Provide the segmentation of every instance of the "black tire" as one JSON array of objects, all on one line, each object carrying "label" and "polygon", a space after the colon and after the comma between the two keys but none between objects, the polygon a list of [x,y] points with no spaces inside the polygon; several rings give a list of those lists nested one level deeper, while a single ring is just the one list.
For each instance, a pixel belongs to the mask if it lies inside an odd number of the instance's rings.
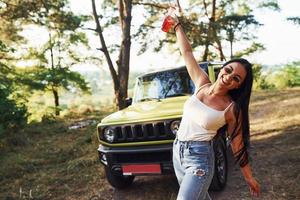
[{"label": "black tire", "polygon": [[134,176],[125,176],[120,174],[120,175],[117,174],[112,172],[108,167],[105,167],[105,169],[106,177],[111,186],[118,189],[123,189],[128,188],[132,184],[134,180]]},{"label": "black tire", "polygon": [[215,167],[214,174],[211,185],[210,184],[210,189],[214,191],[221,191],[226,185],[227,181],[228,165],[227,160],[226,147],[224,141],[225,140],[221,137],[218,137],[214,142],[215,162]]}]

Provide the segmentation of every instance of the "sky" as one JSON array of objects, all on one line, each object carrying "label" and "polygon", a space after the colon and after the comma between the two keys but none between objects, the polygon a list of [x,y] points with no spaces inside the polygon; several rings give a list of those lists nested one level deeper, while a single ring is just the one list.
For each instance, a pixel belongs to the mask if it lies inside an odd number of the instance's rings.
[{"label": "sky", "polygon": [[[300,25],[297,26],[286,20],[287,17],[296,16],[300,16],[300,1],[294,0],[278,0],[281,11],[279,12],[267,10],[260,10],[253,12],[257,20],[264,25],[257,29],[258,42],[263,43],[267,50],[255,54],[249,57],[250,61],[254,63],[260,63],[264,65],[279,65],[298,60],[300,60]],[[168,68],[176,66],[183,65],[183,60],[178,51],[172,52],[165,48],[159,53],[148,52],[141,55],[137,55],[137,46],[132,39],[132,45],[130,62],[131,70],[138,71],[145,71],[145,68],[157,69]],[[91,1],[74,0],[70,0],[72,10],[76,13],[91,14]],[[47,39],[47,34],[43,40],[42,34],[43,30],[38,31],[33,28],[32,29],[25,31],[25,35],[30,35],[31,38],[39,38],[39,42]],[[100,43],[99,38],[95,36],[94,37],[91,32],[88,35],[91,41],[90,43],[93,49],[100,48]],[[116,38],[120,38],[118,31],[113,31],[109,34],[106,34],[107,41],[116,41]],[[158,26],[157,31],[160,37],[164,37],[165,33],[161,31]],[[90,23],[87,28],[94,28],[96,24]],[[77,66],[78,69],[88,69],[84,66]],[[141,14],[133,14],[133,20]],[[95,55],[99,55],[99,51],[95,49]],[[105,61],[104,62],[104,68],[108,68]],[[133,28],[139,25],[137,24],[133,24]],[[195,56],[198,57],[197,52],[195,52]],[[89,66],[89,69],[94,69],[93,67]],[[185,6],[183,2],[182,4],[183,8]],[[226,54],[229,55],[228,49]]]},{"label": "sky", "polygon": [[253,60],[269,65],[273,65],[282,64],[296,60],[300,60],[300,25],[296,26],[292,23],[286,20],[287,17],[296,16],[300,16],[300,1],[292,0],[279,0],[278,2],[281,8],[281,12],[256,12],[255,15],[259,21],[265,25],[258,29],[258,38],[261,43],[265,44],[266,50],[254,56]]}]

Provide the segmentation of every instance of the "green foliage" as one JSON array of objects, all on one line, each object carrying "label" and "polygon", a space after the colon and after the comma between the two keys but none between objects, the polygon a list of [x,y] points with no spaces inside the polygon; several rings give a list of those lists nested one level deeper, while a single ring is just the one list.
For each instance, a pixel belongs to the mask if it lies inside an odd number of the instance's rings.
[{"label": "green foliage", "polygon": [[267,8],[275,11],[279,11],[281,10],[277,2],[277,0],[276,1],[272,0],[267,0],[269,1],[264,1],[259,4],[258,8]]},{"label": "green foliage", "polygon": [[87,47],[88,43],[88,40],[85,34],[81,32],[77,33],[71,33],[69,36],[69,40],[70,44],[81,44],[79,43],[86,45]]},{"label": "green foliage", "polygon": [[[17,104],[23,103],[27,103],[26,98],[30,98],[34,90],[49,91],[53,92],[56,107],[61,108],[59,104],[59,95],[58,91],[61,89],[73,91],[79,89],[83,91],[88,91],[88,87],[83,77],[79,74],[70,70],[73,65],[86,60],[80,54],[77,49],[84,47],[88,48],[88,40],[86,36],[80,29],[85,21],[89,20],[89,16],[79,15],[75,15],[70,9],[68,0],[42,0],[30,1],[8,0],[1,1],[0,20],[1,25],[0,30],[1,41],[0,44],[1,49],[0,58],[13,69],[13,73],[9,73],[8,77],[11,81],[11,88],[9,98],[16,100]],[[27,43],[19,34],[23,29],[24,25],[33,25],[43,28],[48,31],[49,39],[42,47],[36,48],[32,48],[27,49],[26,55],[22,55],[18,54],[18,58],[12,54],[13,49],[5,46],[3,42],[10,45],[18,45]],[[31,67],[15,70],[14,64],[20,59],[33,63]],[[26,100],[19,101],[20,97],[23,97]],[[54,110],[49,108],[48,110]]]},{"label": "green foliage", "polygon": [[[0,61],[0,114],[1,112],[0,119],[0,137],[7,128],[17,127],[23,124],[26,122],[27,116],[27,112],[26,107],[22,104],[18,104],[16,100],[11,98],[13,92],[15,80],[11,77],[14,77],[14,70],[9,67],[5,64]],[[3,42],[0,42],[1,46],[0,45],[0,50],[1,54],[9,52],[9,50]]]},{"label": "green foliage", "polygon": [[276,73],[275,72],[271,78],[277,88],[281,88],[294,87],[300,86],[300,64],[299,62],[295,62],[290,64],[285,65],[282,69],[278,70]]},{"label": "green foliage", "polygon": [[[180,20],[188,37],[191,42],[193,48],[203,52],[206,47],[211,58],[220,59],[220,50],[225,44],[226,40],[231,42],[231,47],[235,41],[236,42],[246,41],[249,46],[239,52],[233,52],[233,55],[238,56],[248,55],[260,50],[264,49],[262,44],[255,42],[256,37],[254,29],[261,25],[253,16],[253,10],[257,8],[265,8],[275,10],[279,9],[277,2],[273,0],[262,0],[249,3],[248,1],[232,0],[228,0],[216,1],[216,8],[214,12],[212,9],[212,1],[198,1],[190,0],[186,2],[189,5],[183,11],[184,15]],[[166,37],[162,38],[157,35],[148,33],[153,33],[153,29],[157,29],[161,24],[160,20],[165,12],[162,5],[168,1],[161,1],[160,3],[156,2],[150,3],[144,6],[144,21],[137,30],[133,35],[140,44],[140,49],[139,53],[141,54],[148,50],[150,46],[156,51],[160,51],[162,47],[167,44],[165,43],[174,44],[176,40],[174,34],[166,34]],[[212,13],[216,13],[213,19],[212,17]],[[158,42],[157,38],[161,38]]]},{"label": "green foliage", "polygon": [[[62,32],[67,30],[71,31],[75,31],[81,24],[82,22],[82,18],[79,16],[74,15],[72,12],[59,12],[57,9],[56,13],[50,14],[49,16],[45,16],[49,22],[51,28],[60,30]],[[51,26],[52,24],[53,26],[52,28]]]},{"label": "green foliage", "polygon": [[235,57],[240,57],[249,55],[256,52],[265,50],[265,47],[260,43],[253,42],[252,45],[245,49],[241,51],[235,53]]},{"label": "green foliage", "polygon": [[253,71],[255,75],[254,76],[254,89],[281,89],[295,87],[299,87],[300,85],[300,62],[293,62],[280,67],[273,67],[267,70],[262,70],[262,67],[254,65]]},{"label": "green foliage", "polygon": [[72,71],[68,68],[57,68],[49,69],[45,67],[40,66],[36,67],[27,68],[23,70],[19,70],[19,74],[23,74],[23,77],[18,79],[23,82],[27,83],[27,84],[30,88],[28,89],[43,90],[51,90],[52,87],[61,87],[67,90],[78,88],[84,91],[88,92],[89,88],[83,76],[82,76],[77,72]]},{"label": "green foliage", "polygon": [[26,102],[20,94],[16,91],[18,87],[22,84],[19,80],[19,77],[15,70],[14,64],[13,64],[16,59],[12,54],[15,52],[15,49],[11,47],[13,44],[17,44],[24,41],[23,37],[18,34],[22,30],[21,21],[24,22],[28,20],[30,13],[36,9],[36,6],[32,6],[32,2],[23,2],[15,0],[3,0],[1,2],[0,17],[0,25],[1,23],[0,32],[1,39],[0,42],[0,114],[0,134],[2,134],[5,130],[18,127],[26,123],[28,114],[27,113],[27,109],[24,103]]},{"label": "green foliage", "polygon": [[0,114],[1,112],[0,119],[0,136],[1,134],[1,129],[4,130],[7,128],[18,127],[25,124],[27,120],[27,110],[25,106],[26,105],[17,105],[16,101],[12,99],[9,98],[10,92],[12,92],[10,88],[0,88]]},{"label": "green foliage", "polygon": [[59,94],[58,92],[59,88],[63,88],[67,90],[74,90],[77,88],[83,91],[88,91],[88,87],[83,77],[79,74],[70,70],[73,65],[85,61],[85,60],[76,50],[80,47],[84,47],[88,48],[88,41],[86,36],[80,29],[83,23],[89,19],[89,17],[80,15],[76,15],[68,9],[67,1],[63,0],[57,0],[48,4],[43,4],[48,12],[39,11],[39,20],[34,22],[36,25],[41,26],[47,29],[49,37],[49,40],[40,49],[31,49],[26,56],[27,60],[35,61],[36,65],[33,66],[27,77],[25,75],[24,79],[33,80],[32,89],[37,89],[45,91],[51,91],[53,94],[55,105],[57,109],[56,113],[58,116],[60,110],[59,99]]},{"label": "green foliage", "polygon": [[300,17],[290,17],[288,18],[287,19],[287,20],[292,22],[296,25],[300,25]]},{"label": "green foliage", "polygon": [[253,71],[253,80],[255,81],[259,81],[257,80],[261,77],[262,65],[257,64],[253,64],[252,73]]},{"label": "green foliage", "polygon": [[250,26],[252,26],[256,27],[262,24],[255,20],[254,16],[250,14],[246,15],[242,15],[234,14],[232,15],[228,15],[221,18],[217,21],[219,28],[226,31],[227,39],[229,41],[234,41],[238,40],[245,39],[253,38],[248,31]]},{"label": "green foliage", "polygon": [[284,75],[285,73],[287,80],[288,78],[287,85],[289,87],[296,87],[300,86],[300,62],[294,62],[296,63],[289,64],[283,69]]},{"label": "green foliage", "polygon": [[253,85],[254,85],[254,89],[270,90],[272,90],[276,88],[275,84],[271,83],[273,82],[267,81],[267,78],[269,78],[265,75],[263,75],[259,77],[257,81],[255,81]]},{"label": "green foliage", "polygon": [[253,89],[256,90],[261,90],[259,89],[266,90],[270,90],[275,88],[275,85],[266,81],[267,76],[263,74],[262,73],[263,66],[258,64],[254,64],[253,67]]}]

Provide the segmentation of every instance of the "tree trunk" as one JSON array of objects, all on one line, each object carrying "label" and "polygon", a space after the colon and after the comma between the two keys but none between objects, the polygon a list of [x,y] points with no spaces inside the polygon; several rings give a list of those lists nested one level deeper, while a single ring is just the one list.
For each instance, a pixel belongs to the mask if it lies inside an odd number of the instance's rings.
[{"label": "tree trunk", "polygon": [[[59,104],[59,98],[57,88],[56,89],[53,85],[52,87],[52,91],[54,98],[55,111],[55,115],[58,116],[60,115]],[[53,47],[51,33],[49,32],[50,45],[50,49],[51,65],[51,70],[54,70],[55,66],[54,67],[54,62]],[[53,74],[51,75],[53,76]],[[51,77],[53,78],[55,77]]]},{"label": "tree trunk", "polygon": [[49,33],[50,48],[50,52],[51,64],[51,69],[54,69],[54,59],[53,50],[52,37],[50,32]]},{"label": "tree trunk", "polygon": [[95,0],[92,0],[93,15],[96,23],[96,31],[99,36],[102,48],[100,49],[104,54],[106,58],[110,71],[113,81],[115,96],[117,105],[119,110],[125,108],[127,95],[128,84],[129,70],[130,56],[131,38],[130,33],[131,23],[132,15],[131,17],[132,5],[132,0],[119,0],[118,4],[120,24],[121,24],[122,36],[122,40],[120,48],[120,51],[118,59],[116,63],[118,67],[118,71],[116,72],[109,54],[102,32],[101,26],[98,17],[95,4]]},{"label": "tree trunk", "polygon": [[131,23],[132,15],[131,17],[132,5],[132,0],[119,0],[119,16],[122,33],[122,38],[119,56],[117,61],[119,78],[120,83],[120,87],[118,95],[118,105],[119,109],[122,109],[126,107],[126,100],[128,93],[127,94],[128,87],[129,69],[130,57],[131,37],[130,33],[131,27]]},{"label": "tree trunk", "polygon": [[202,57],[202,61],[208,61],[209,46],[209,41],[207,40],[205,45],[205,49]]},{"label": "tree trunk", "polygon": [[225,60],[225,58],[222,47],[221,42],[218,37],[217,34],[216,30],[214,30],[214,31],[216,42],[218,46],[218,48],[217,48],[219,52],[220,59],[221,61]]},{"label": "tree trunk", "polygon": [[234,30],[233,29],[229,29],[228,34],[228,39],[230,43],[230,58],[233,59],[233,48],[234,34]]},{"label": "tree trunk", "polygon": [[[209,49],[210,44],[210,40],[212,39],[211,35],[212,31],[212,19],[213,21],[212,17],[209,17],[208,12],[207,5],[205,0],[203,0],[203,2],[205,10],[206,15],[209,19],[208,27],[207,32],[207,36],[205,42],[205,48],[204,52],[202,56],[202,61],[208,61]],[[212,16],[215,14],[210,15]]]},{"label": "tree trunk", "polygon": [[55,115],[58,116],[60,115],[59,102],[59,97],[58,92],[56,88],[52,87],[52,91],[54,96],[55,110]]},{"label": "tree trunk", "polygon": [[233,41],[230,41],[230,58],[233,59]]},{"label": "tree trunk", "polygon": [[213,0],[212,2],[211,15],[210,17],[208,16],[207,7],[206,1],[205,0],[203,1],[206,12],[207,17],[209,17],[209,20],[207,38],[205,44],[205,49],[202,58],[203,61],[207,61],[208,58],[209,60],[209,46],[215,42],[216,42],[218,47],[217,49],[219,52],[220,60],[225,60],[225,57],[223,53],[222,46],[217,34],[217,30],[215,26],[216,16],[216,0]]}]

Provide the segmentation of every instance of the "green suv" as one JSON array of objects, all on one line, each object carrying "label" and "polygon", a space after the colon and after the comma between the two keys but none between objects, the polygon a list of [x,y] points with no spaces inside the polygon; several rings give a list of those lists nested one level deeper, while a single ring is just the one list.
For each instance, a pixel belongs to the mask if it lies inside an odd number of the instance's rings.
[{"label": "green suv", "polygon": [[[98,150],[101,163],[104,165],[107,179],[112,186],[120,189],[130,186],[133,181],[135,176],[142,175],[152,175],[174,173],[172,161],[172,144],[178,130],[182,115],[184,102],[193,94],[195,87],[189,76],[186,67],[179,67],[172,69],[149,73],[137,77],[133,98],[128,99],[128,107],[105,117],[97,127],[98,138],[100,144]],[[210,188],[213,190],[222,190],[226,184],[227,178],[227,169],[226,144],[225,131],[225,127],[219,130],[219,134],[214,139],[215,163],[215,171],[213,180]],[[213,63],[205,62],[198,65],[209,75],[210,80],[214,82],[221,67],[222,63]]]}]

